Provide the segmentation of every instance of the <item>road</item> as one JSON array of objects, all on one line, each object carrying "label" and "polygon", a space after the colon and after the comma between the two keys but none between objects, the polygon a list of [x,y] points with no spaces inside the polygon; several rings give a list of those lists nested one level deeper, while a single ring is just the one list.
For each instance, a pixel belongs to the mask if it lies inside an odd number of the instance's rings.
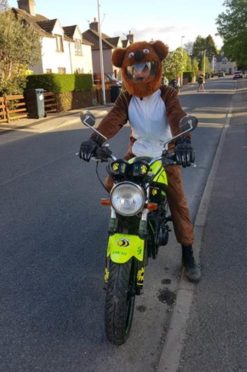
[{"label": "road", "polygon": [[[180,249],[172,236],[169,247],[162,249],[157,261],[151,262],[147,270],[144,294],[137,299],[134,322],[128,343],[118,348],[110,345],[105,338],[103,320],[104,299],[103,282],[104,252],[108,215],[108,210],[99,206],[99,198],[105,195],[97,181],[93,164],[82,163],[75,155],[82,140],[89,136],[88,129],[82,128],[79,121],[46,133],[19,136],[17,140],[4,142],[4,135],[0,136],[0,156],[1,160],[0,175],[0,227],[1,239],[0,262],[0,371],[47,371],[83,372],[98,371],[155,371],[158,366],[175,299],[180,276]],[[197,157],[197,167],[184,170],[184,181],[193,219],[196,215],[207,179],[236,88],[246,85],[246,81],[238,82],[228,79],[219,79],[207,82],[206,93],[197,93],[193,87],[186,88],[180,95],[182,104],[186,111],[197,116],[200,122],[199,128],[194,132],[193,141]],[[120,156],[126,151],[126,140],[130,128],[126,128],[111,141],[111,149]]]}]

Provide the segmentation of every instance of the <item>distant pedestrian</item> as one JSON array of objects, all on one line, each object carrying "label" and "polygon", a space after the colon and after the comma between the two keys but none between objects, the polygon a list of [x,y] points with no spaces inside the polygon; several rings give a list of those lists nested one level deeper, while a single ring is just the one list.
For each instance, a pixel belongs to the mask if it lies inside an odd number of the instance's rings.
[{"label": "distant pedestrian", "polygon": [[198,77],[197,81],[198,83],[198,87],[197,91],[199,92],[203,92],[205,91],[204,86],[204,75],[202,74],[201,73]]}]

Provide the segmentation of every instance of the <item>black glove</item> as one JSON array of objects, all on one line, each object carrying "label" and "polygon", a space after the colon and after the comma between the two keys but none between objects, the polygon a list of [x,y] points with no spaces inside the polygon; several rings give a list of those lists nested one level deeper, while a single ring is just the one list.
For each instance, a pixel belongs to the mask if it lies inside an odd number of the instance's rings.
[{"label": "black glove", "polygon": [[89,162],[91,158],[95,153],[99,146],[94,140],[90,139],[89,140],[82,142],[80,147],[79,156],[82,159],[88,162]]},{"label": "black glove", "polygon": [[190,138],[186,137],[188,138],[180,138],[176,141],[175,145],[175,149],[176,163],[183,166],[184,167],[190,166],[195,160],[195,153],[191,145],[191,141]]},{"label": "black glove", "polygon": [[106,162],[110,157],[111,159],[112,151],[106,146],[100,146],[102,147],[98,147],[95,152],[96,158],[101,160],[102,162]]}]

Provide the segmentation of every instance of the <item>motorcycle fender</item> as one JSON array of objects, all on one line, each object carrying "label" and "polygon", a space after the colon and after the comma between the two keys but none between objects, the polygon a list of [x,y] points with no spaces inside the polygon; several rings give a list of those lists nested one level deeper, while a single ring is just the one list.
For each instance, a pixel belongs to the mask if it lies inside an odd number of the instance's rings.
[{"label": "motorcycle fender", "polygon": [[121,263],[121,264],[125,263],[134,256],[138,261],[143,261],[144,255],[144,240],[135,235],[118,233],[109,236],[108,242],[107,253],[107,257],[110,257],[111,261],[117,263]]}]

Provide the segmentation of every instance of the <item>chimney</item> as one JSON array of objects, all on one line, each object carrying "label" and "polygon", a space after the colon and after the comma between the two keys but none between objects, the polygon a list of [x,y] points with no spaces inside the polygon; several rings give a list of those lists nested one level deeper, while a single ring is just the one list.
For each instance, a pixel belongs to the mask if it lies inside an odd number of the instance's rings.
[{"label": "chimney", "polygon": [[131,32],[131,31],[128,32],[130,33],[126,35],[127,40],[131,43],[129,44],[132,44],[134,40],[134,36]]},{"label": "chimney", "polygon": [[98,23],[95,17],[94,20],[94,21],[90,23],[89,28],[90,26],[90,29],[95,31],[98,32]]},{"label": "chimney", "polygon": [[35,0],[17,0],[18,2],[18,8],[23,10],[30,14],[30,15],[35,16],[36,14],[36,7]]}]

